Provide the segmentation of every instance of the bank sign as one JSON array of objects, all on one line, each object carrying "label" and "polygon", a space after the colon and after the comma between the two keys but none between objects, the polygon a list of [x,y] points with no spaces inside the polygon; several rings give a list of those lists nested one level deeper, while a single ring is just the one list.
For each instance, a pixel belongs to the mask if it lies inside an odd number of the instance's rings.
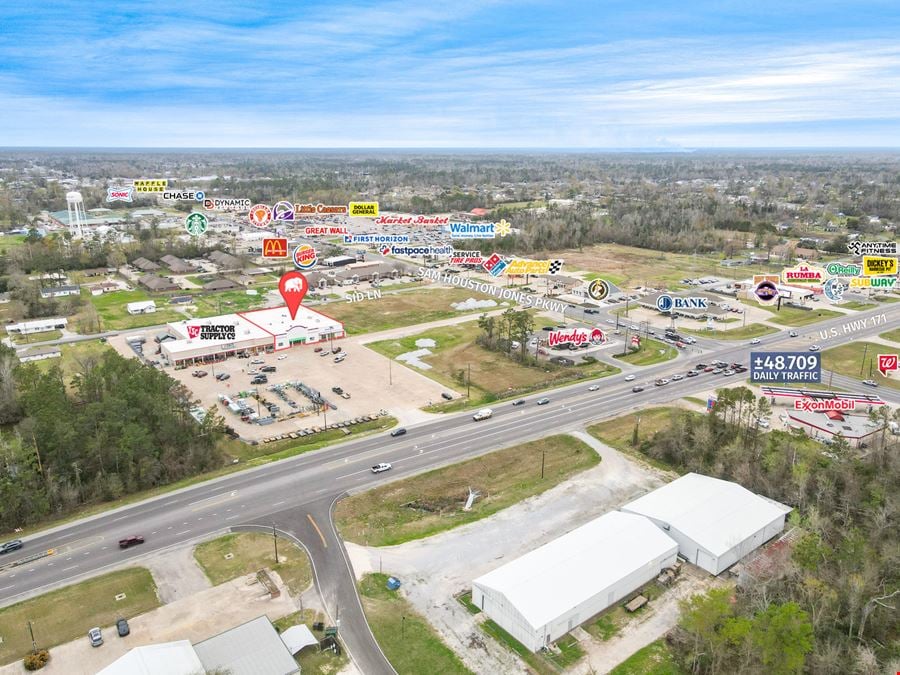
[{"label": "bank sign", "polygon": [[661,294],[656,301],[656,307],[660,312],[667,313],[674,310],[695,309],[708,309],[708,299],[704,297],[684,297],[674,296],[667,294]]},{"label": "bank sign", "polygon": [[188,339],[213,340],[223,341],[226,340],[235,340],[236,334],[236,329],[235,325],[187,325]]}]

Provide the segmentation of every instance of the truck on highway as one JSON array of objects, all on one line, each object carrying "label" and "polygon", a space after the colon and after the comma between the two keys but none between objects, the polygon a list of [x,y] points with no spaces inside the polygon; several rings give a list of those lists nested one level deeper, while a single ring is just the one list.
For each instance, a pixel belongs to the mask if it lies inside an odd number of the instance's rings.
[{"label": "truck on highway", "polygon": [[473,421],[479,421],[491,418],[493,413],[492,409],[486,408],[478,411],[473,415]]}]

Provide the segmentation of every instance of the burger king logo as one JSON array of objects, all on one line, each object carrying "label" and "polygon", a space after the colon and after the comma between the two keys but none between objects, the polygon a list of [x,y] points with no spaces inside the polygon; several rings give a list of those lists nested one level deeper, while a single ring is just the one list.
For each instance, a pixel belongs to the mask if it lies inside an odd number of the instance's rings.
[{"label": "burger king logo", "polygon": [[317,252],[311,245],[303,244],[298,246],[294,249],[292,258],[295,265],[298,269],[304,270],[308,270],[314,267],[317,263]]}]

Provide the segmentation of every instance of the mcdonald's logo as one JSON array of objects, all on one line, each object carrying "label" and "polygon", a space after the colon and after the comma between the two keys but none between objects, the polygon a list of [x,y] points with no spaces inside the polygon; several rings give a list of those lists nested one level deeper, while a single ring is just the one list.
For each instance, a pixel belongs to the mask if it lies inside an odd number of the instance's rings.
[{"label": "mcdonald's logo", "polygon": [[263,241],[262,254],[264,258],[282,258],[288,256],[288,242],[287,238],[265,238]]}]

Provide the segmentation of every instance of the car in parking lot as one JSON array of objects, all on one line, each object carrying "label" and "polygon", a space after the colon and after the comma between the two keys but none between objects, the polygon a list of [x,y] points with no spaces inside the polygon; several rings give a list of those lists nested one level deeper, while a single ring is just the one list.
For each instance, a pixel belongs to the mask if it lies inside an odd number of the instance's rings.
[{"label": "car in parking lot", "polygon": [[512,402],[513,407],[514,406],[520,406],[525,404],[527,400],[523,399],[519,399],[517,400]]},{"label": "car in parking lot", "polygon": [[324,351],[322,346],[317,346],[314,348],[314,352],[317,353]]},{"label": "car in parking lot", "polygon": [[95,627],[90,629],[88,633],[89,640],[92,647],[98,647],[103,644],[103,640],[101,630],[99,627]]},{"label": "car in parking lot", "polygon": [[251,384],[264,384],[268,383],[268,378],[264,375],[257,375],[251,379]]},{"label": "car in parking lot", "polygon": [[280,355],[282,356],[278,356],[277,359],[278,361],[285,360],[287,357],[287,355]]},{"label": "car in parking lot", "polygon": [[341,363],[346,357],[346,353],[342,353],[340,354],[334,358],[334,363]]},{"label": "car in parking lot", "polygon": [[266,365],[268,366],[264,366],[259,370],[262,372],[275,372],[277,371],[277,367],[272,365]]},{"label": "car in parking lot", "polygon": [[389,433],[392,437],[396,437],[407,434],[407,429],[402,427],[393,430]]},{"label": "car in parking lot", "polygon": [[624,381],[628,382],[633,381],[637,378],[636,377],[634,374],[630,374],[624,378]]},{"label": "car in parking lot", "polygon": [[636,392],[635,393],[644,391],[644,387],[639,385],[632,387],[632,392]]},{"label": "car in parking lot", "polygon": [[447,392],[444,392],[440,395],[446,400],[452,400],[453,398],[452,394],[451,394]]},{"label": "car in parking lot", "polygon": [[192,376],[200,378],[208,376],[208,372],[203,370],[196,370],[192,372]]},{"label": "car in parking lot", "polygon": [[230,379],[230,374],[226,373],[220,373],[216,375],[216,379],[219,381],[224,381]]},{"label": "car in parking lot", "polygon": [[380,463],[371,467],[371,471],[376,474],[379,473],[390,470],[393,466],[389,463]]},{"label": "car in parking lot", "polygon": [[343,393],[343,389],[339,386],[335,386],[331,388],[332,392],[339,395]]},{"label": "car in parking lot", "polygon": [[0,547],[0,554],[4,554],[23,548],[23,543],[21,539],[17,539],[2,544]]},{"label": "car in parking lot", "polygon": [[320,357],[327,357],[331,355],[331,354],[330,350],[325,350],[320,352]]},{"label": "car in parking lot", "polygon": [[820,350],[820,346],[816,344],[814,344],[809,347],[809,351],[812,352],[816,352]]},{"label": "car in parking lot", "polygon": [[538,405],[545,405],[549,403],[550,399],[545,397],[537,400],[536,403]]},{"label": "car in parking lot", "polygon": [[250,363],[256,365],[265,363],[264,359],[255,359],[250,362]]},{"label": "car in parking lot", "polygon": [[130,628],[127,620],[123,618],[119,618],[116,623],[116,626],[119,637],[124,637],[130,634]]},{"label": "car in parking lot", "polygon": [[136,545],[143,544],[144,542],[144,537],[140,535],[133,535],[119,540],[118,544],[121,549],[126,549]]}]

